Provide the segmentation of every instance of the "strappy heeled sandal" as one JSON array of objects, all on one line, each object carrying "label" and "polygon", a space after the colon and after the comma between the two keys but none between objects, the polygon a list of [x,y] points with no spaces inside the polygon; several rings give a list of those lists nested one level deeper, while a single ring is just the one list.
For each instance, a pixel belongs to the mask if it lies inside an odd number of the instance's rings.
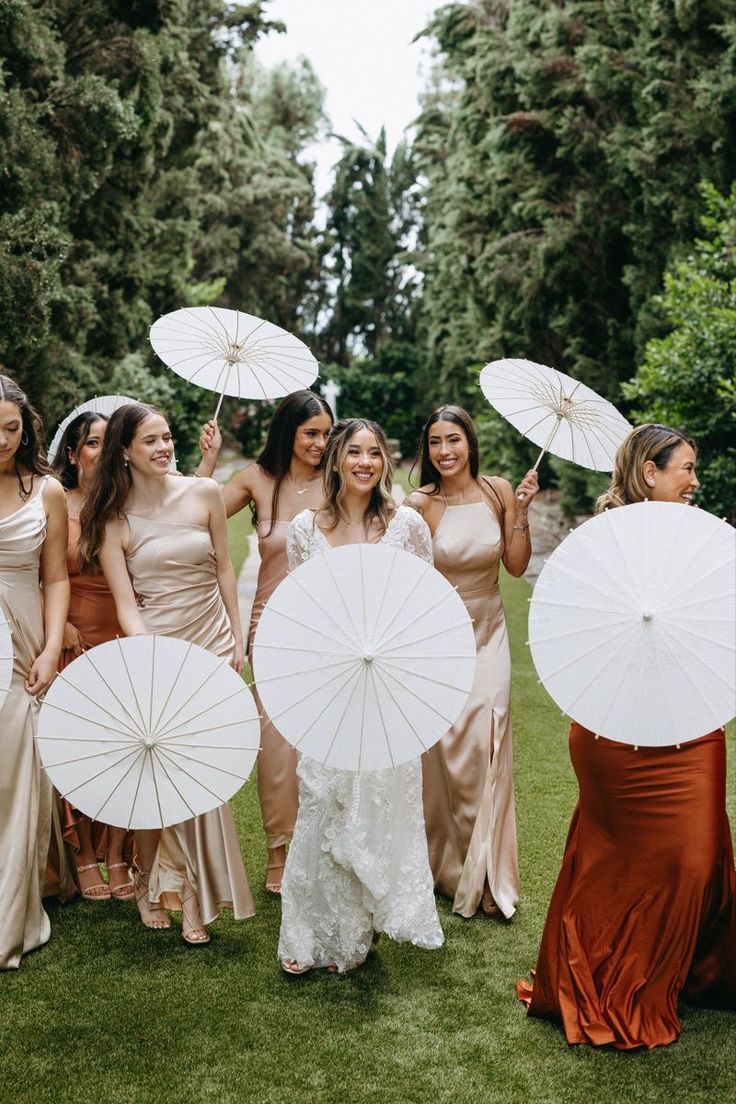
[{"label": "strappy heeled sandal", "polygon": [[[114,887],[110,886],[111,897],[116,900],[129,900],[136,894],[134,882],[129,877],[127,882]],[[123,862],[108,864],[108,875],[111,870],[122,868],[129,869],[127,863]]]},{"label": "strappy heeled sandal", "polygon": [[135,898],[142,923],[150,930],[167,930],[171,926],[169,917],[162,905],[151,903],[148,896],[150,876],[150,871],[142,871],[138,870],[135,875],[134,886]]},{"label": "strappy heeled sandal", "polygon": [[[78,877],[77,881],[79,888],[79,892],[83,899],[95,901],[110,900],[112,895],[109,886],[102,879],[100,882],[88,887],[82,887]],[[93,869],[97,870],[99,875],[99,867],[96,861],[80,866],[76,866],[77,875]]]},{"label": "strappy heeled sandal", "polygon": [[281,960],[281,965],[283,972],[290,976],[297,976],[305,974],[311,970],[312,966],[309,965],[301,967],[296,960],[286,959]]},{"label": "strappy heeled sandal", "polygon": [[[266,866],[267,875],[265,887],[267,891],[275,895],[281,895],[281,885],[283,878],[283,871],[285,867],[285,860],[279,863],[269,864]],[[269,878],[269,872],[273,870],[278,870],[282,871],[282,876],[277,880]]]},{"label": "strappy heeled sandal", "polygon": [[182,939],[190,946],[203,946],[210,942],[210,936],[201,919],[198,897],[195,891],[188,884],[184,889],[181,899],[182,911]]}]

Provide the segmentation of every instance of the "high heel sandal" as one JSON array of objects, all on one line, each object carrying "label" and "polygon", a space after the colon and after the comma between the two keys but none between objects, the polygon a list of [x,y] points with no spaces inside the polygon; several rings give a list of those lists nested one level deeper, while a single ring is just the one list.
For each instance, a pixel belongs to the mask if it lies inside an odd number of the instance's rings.
[{"label": "high heel sandal", "polygon": [[[111,897],[116,900],[129,900],[134,896],[136,891],[134,882],[129,877],[128,881],[114,887],[110,886]],[[128,864],[123,862],[108,864],[108,874],[112,870],[125,867],[128,871]]]},{"label": "high heel sandal", "polygon": [[[79,892],[83,899],[95,901],[110,900],[112,895],[109,886],[102,880],[92,886],[84,887],[80,883],[78,877],[77,881],[79,888]],[[99,875],[99,867],[96,861],[80,866],[76,866],[77,875],[93,869],[97,870]]]},{"label": "high heel sandal", "polygon": [[267,872],[267,877],[265,887],[267,891],[275,895],[281,895],[281,886],[283,875],[277,880],[273,879],[269,879],[269,872],[273,870],[279,870],[283,872],[285,865],[285,860],[279,863],[267,864],[266,868]]},{"label": "high heel sandal", "polygon": [[142,923],[151,930],[166,930],[170,928],[170,920],[166,911],[160,904],[154,904],[150,902],[148,895],[150,876],[150,871],[142,871],[138,870],[135,875],[134,890],[136,901]]},{"label": "high heel sandal", "polygon": [[305,974],[312,969],[311,965],[301,967],[295,960],[285,959],[280,961],[283,972],[290,976],[297,976]]},{"label": "high heel sandal", "polygon": [[[182,939],[190,946],[203,946],[210,942],[210,936],[201,919],[198,896],[191,886],[186,885],[181,897],[182,915]],[[193,907],[190,902],[194,902]]]}]

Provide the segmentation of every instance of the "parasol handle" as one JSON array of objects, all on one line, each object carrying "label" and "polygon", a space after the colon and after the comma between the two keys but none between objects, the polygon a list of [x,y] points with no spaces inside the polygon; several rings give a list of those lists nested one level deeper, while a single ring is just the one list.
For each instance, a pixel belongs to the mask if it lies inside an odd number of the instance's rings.
[{"label": "parasol handle", "polygon": [[[540,463],[545,454],[548,450],[560,426],[563,416],[561,413],[557,413],[555,423],[544,446],[541,450],[532,469],[533,471],[537,471]],[[517,500],[523,502],[526,498],[526,494],[521,494],[517,496]]]},{"label": "parasol handle", "polygon": [[212,420],[216,422],[218,418],[220,411],[224,398],[224,390],[220,395],[218,400],[214,414]]}]

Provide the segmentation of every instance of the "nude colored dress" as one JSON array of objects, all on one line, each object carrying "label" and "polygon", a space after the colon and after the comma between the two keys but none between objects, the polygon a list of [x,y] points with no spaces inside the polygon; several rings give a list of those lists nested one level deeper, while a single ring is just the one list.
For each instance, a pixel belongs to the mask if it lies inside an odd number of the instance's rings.
[{"label": "nude colored dress", "polygon": [[453,728],[423,757],[424,805],[430,860],[437,890],[453,900],[453,910],[466,918],[474,915],[479,906],[486,876],[494,899],[505,917],[513,916],[519,892],[510,709],[510,657],[505,618],[497,581],[504,544],[499,520],[485,502],[447,506],[433,537],[434,566],[456,587],[473,621],[478,659],[475,678],[468,703]]},{"label": "nude colored dress", "polygon": [[533,983],[517,981],[517,993],[532,1015],[561,1021],[568,1044],[610,1045],[621,1050],[670,1044],[680,1035],[678,1000],[682,994],[692,1004],[736,1010],[736,875],[730,829],[725,807],[726,751],[723,729],[676,747],[634,747],[599,737],[572,721],[569,740],[571,758],[579,784],[579,799],[573,814],[561,868],[548,911]]},{"label": "nude colored dress", "polygon": [[[335,967],[341,972],[361,964],[370,950],[374,931],[429,949],[441,947],[444,939],[435,904],[423,819],[421,765],[415,759],[396,768],[362,773],[330,769],[303,755],[299,757],[300,799],[298,817],[282,883],[282,917],[278,953],[280,959],[294,959],[300,966]],[[412,552],[431,562],[430,532],[422,518],[408,507],[399,507],[380,543]],[[313,512],[305,511],[296,517],[289,531],[289,562],[293,568],[312,556],[331,552],[326,538],[314,524]]]},{"label": "nude colored dress", "polygon": [[0,712],[0,969],[18,968],[22,955],[45,944],[50,936],[50,922],[42,907],[42,894],[51,825],[52,790],[33,743],[40,703],[23,688],[26,673],[45,645],[39,583],[40,556],[46,533],[46,519],[43,502],[44,479],[32,498],[0,523],[0,604],[10,624],[15,659],[10,689]]},{"label": "nude colored dress", "polygon": [[[126,561],[146,631],[190,641],[219,656],[231,657],[233,649],[232,632],[218,586],[215,555],[208,528],[190,524],[174,524],[127,513],[130,538]],[[150,878],[150,900],[160,900],[168,908],[179,909],[182,890],[187,882],[198,893],[202,922],[207,925],[217,918],[220,907],[231,907],[237,920],[252,916],[255,912],[230,808],[225,804],[217,809],[164,830]]]},{"label": "nude colored dress", "polygon": [[[70,584],[70,602],[67,620],[79,631],[87,647],[94,647],[123,635],[117,619],[114,599],[102,573],[84,575],[80,572],[78,550],[80,533],[79,518],[70,515],[67,552],[67,568]],[[79,851],[77,828],[81,816],[66,799],[61,799],[62,826],[64,842],[75,852]],[[98,860],[103,861],[106,856],[108,844],[108,826],[95,820],[92,824],[92,840]],[[130,831],[125,834],[124,857],[126,862],[132,863],[134,851],[134,833]],[[73,650],[62,650],[58,668],[62,670],[76,659]]]},{"label": "nude colored dress", "polygon": [[[254,684],[252,688],[261,716],[261,744],[257,767],[258,789],[267,847],[274,848],[288,843],[292,836],[298,808],[297,754],[272,725],[262,706]],[[248,633],[248,651],[250,651],[261,613],[271,595],[288,572],[286,546],[287,530],[292,519],[307,506],[317,505],[308,491],[303,495],[298,494],[286,481],[282,481],[279,491],[278,512],[286,519],[277,521],[272,526],[270,519],[259,519],[257,528],[261,560]]]}]

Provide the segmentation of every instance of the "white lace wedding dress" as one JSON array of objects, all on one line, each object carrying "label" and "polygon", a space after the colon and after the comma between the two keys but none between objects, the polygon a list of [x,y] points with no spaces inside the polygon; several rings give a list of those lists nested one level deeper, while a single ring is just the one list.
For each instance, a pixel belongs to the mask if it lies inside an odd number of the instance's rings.
[{"label": "white lace wedding dress", "polygon": [[[327,768],[304,756],[299,757],[300,798],[298,816],[282,882],[282,917],[278,954],[280,959],[292,959],[302,967],[336,966],[340,973],[361,964],[369,952],[374,931],[427,948],[438,948],[444,940],[435,904],[423,816],[421,763],[418,759],[394,769],[360,774]],[[424,520],[408,506],[398,508],[381,543],[405,549],[432,563],[431,536]],[[315,525],[312,510],[299,513],[288,530],[287,549],[290,571],[313,555],[330,552],[328,541]]]}]

